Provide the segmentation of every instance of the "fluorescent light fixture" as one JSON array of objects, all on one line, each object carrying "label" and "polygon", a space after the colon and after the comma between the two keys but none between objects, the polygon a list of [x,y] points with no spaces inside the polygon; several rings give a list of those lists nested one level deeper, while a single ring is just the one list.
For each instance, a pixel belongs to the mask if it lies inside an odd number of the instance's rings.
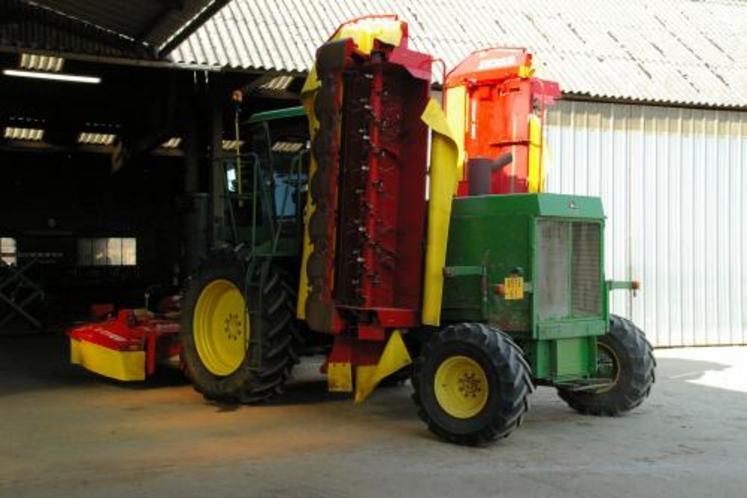
[{"label": "fluorescent light fixture", "polygon": [[59,73],[62,69],[64,62],[63,58],[54,56],[23,53],[18,64],[21,69],[37,71],[44,71],[56,73]]},{"label": "fluorescent light fixture", "polygon": [[183,139],[180,137],[172,137],[161,145],[162,148],[173,149],[179,148]]},{"label": "fluorescent light fixture", "polygon": [[299,152],[303,148],[305,144],[301,142],[290,142],[278,141],[273,144],[272,149],[273,152],[294,153]]},{"label": "fluorescent light fixture", "polygon": [[223,140],[222,142],[222,146],[223,150],[227,151],[236,150],[240,149],[241,146],[243,146],[244,142],[243,140]]},{"label": "fluorescent light fixture", "polygon": [[49,72],[6,69],[2,72],[7,76],[11,76],[29,78],[80,83],[97,84],[101,82],[101,78],[97,77],[55,73]]},{"label": "fluorescent light fixture", "polygon": [[79,144],[94,145],[98,145],[107,146],[112,145],[116,138],[116,135],[112,134],[101,133],[93,132],[81,132],[79,135],[77,140]]},{"label": "fluorescent light fixture", "polygon": [[32,128],[6,127],[4,131],[4,138],[10,140],[41,141],[44,135],[44,129]]},{"label": "fluorescent light fixture", "polygon": [[294,78],[293,76],[283,75],[281,76],[277,76],[273,78],[267,82],[258,87],[262,90],[266,90],[283,91],[287,89],[289,85],[293,82]]}]

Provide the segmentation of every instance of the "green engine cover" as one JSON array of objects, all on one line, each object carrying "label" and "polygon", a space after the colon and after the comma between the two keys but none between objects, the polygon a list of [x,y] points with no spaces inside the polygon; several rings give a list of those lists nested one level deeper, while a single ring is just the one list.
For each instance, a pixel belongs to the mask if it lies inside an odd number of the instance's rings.
[{"label": "green engine cover", "polygon": [[454,199],[450,228],[442,318],[445,322],[476,321],[486,322],[510,334],[524,347],[536,377],[552,383],[593,376],[596,366],[596,336],[606,333],[608,323],[607,292],[604,276],[604,216],[600,198],[547,194],[517,194],[468,197]]}]

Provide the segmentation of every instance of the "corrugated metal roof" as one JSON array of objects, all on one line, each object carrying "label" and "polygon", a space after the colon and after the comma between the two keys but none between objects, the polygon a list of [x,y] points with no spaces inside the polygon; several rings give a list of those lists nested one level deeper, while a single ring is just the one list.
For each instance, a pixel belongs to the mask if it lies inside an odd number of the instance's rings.
[{"label": "corrugated metal roof", "polygon": [[182,30],[196,18],[200,12],[214,4],[225,5],[226,1],[213,0],[108,0],[104,2],[97,0],[23,0],[28,3],[44,6],[64,14],[145,43],[157,49],[167,43],[174,35]]},{"label": "corrugated metal roof", "polygon": [[0,0],[0,50],[34,50],[58,53],[70,53],[92,55],[102,57],[148,59],[155,59],[155,52],[143,44],[122,36],[116,33],[62,14],[18,0]]},{"label": "corrugated metal roof", "polygon": [[306,71],[315,50],[344,20],[367,14],[396,13],[409,23],[413,48],[442,57],[450,68],[473,50],[487,46],[517,45],[530,47],[539,63],[538,76],[559,81],[565,92],[595,97],[714,106],[747,107],[747,2],[736,0],[630,0],[623,2],[611,0],[342,0],[233,0],[172,52],[172,58],[178,62],[236,68],[296,72]]},{"label": "corrugated metal roof", "polygon": [[[230,0],[108,0],[104,2],[96,0],[0,0],[0,27],[6,34],[3,38],[10,46],[33,45],[41,49],[62,50],[56,45],[71,45],[88,53],[97,53],[91,42],[99,42],[98,51],[110,56],[102,45],[112,45],[118,50],[129,43],[137,50],[159,54],[163,49],[167,53],[173,49],[172,43],[180,42],[206,19]],[[128,52],[129,48],[125,46],[124,53]]]}]

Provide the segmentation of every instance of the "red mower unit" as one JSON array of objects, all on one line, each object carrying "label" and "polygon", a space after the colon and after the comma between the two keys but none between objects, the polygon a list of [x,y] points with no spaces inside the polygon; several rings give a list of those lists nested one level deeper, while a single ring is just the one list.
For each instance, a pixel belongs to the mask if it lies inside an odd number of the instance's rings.
[{"label": "red mower unit", "polygon": [[179,325],[177,321],[163,317],[159,318],[145,310],[124,309],[119,311],[116,317],[82,325],[69,330],[71,362],[101,375],[121,381],[142,381],[155,372],[157,364],[169,363],[179,365],[180,346],[178,340]]},{"label": "red mower unit", "polygon": [[[401,23],[391,35],[400,39],[396,44],[385,43],[380,39],[333,38],[317,51],[315,78],[307,82],[307,86],[322,85],[309,105],[320,126],[313,129],[310,199],[313,205],[308,232],[311,250],[306,266],[310,289],[304,310],[307,323],[315,331],[334,335],[333,348],[328,360],[330,388],[342,391],[352,391],[354,369],[374,371],[392,331],[419,326],[423,278],[423,241],[426,225],[426,191],[428,126],[420,119],[429,101],[432,57],[408,48],[407,24]],[[369,375],[360,373],[356,398],[362,399],[372,386],[361,378]]]}]

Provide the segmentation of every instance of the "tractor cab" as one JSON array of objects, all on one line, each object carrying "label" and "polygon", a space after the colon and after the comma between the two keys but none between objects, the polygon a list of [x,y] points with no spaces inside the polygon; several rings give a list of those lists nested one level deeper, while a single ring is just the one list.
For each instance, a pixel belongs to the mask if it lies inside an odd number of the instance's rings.
[{"label": "tractor cab", "polygon": [[249,119],[238,124],[236,139],[226,141],[229,149],[233,151],[224,161],[225,176],[226,216],[229,237],[234,244],[253,241],[257,244],[277,238],[284,246],[298,243],[301,231],[303,206],[305,202],[308,164],[308,127],[305,122],[303,107],[297,106],[252,114]]}]

